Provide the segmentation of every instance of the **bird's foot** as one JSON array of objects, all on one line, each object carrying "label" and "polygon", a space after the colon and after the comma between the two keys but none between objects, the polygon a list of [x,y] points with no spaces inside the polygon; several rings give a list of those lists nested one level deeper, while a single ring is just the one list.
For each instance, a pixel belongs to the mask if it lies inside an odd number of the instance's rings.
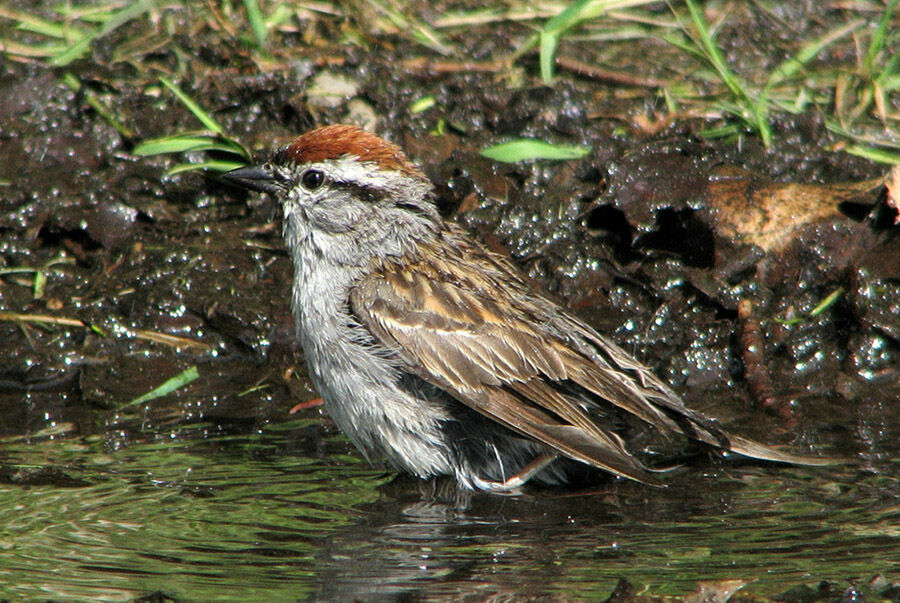
[{"label": "bird's foot", "polygon": [[558,455],[549,453],[540,455],[527,464],[517,473],[503,481],[496,481],[484,480],[477,478],[473,479],[474,484],[477,488],[499,494],[516,494],[523,485],[535,475],[557,459]]}]

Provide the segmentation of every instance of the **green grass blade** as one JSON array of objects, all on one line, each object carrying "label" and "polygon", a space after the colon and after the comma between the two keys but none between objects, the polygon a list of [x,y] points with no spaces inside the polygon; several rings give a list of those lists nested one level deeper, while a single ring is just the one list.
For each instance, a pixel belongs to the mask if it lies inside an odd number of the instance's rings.
[{"label": "green grass blade", "polygon": [[90,33],[79,38],[76,42],[69,46],[62,52],[51,59],[50,64],[56,66],[65,66],[87,54],[92,41],[98,37],[96,33]]},{"label": "green grass blade", "polygon": [[541,77],[546,84],[552,81],[554,74],[553,66],[555,61],[555,56],[558,45],[559,36],[542,32],[539,35],[539,58]]},{"label": "green grass blade", "polygon": [[686,4],[700,39],[701,46],[707,59],[719,75],[721,79],[733,94],[737,96],[745,96],[744,90],[737,77],[728,66],[723,55],[714,40],[705,18],[694,0],[686,0]]},{"label": "green grass blade", "polygon": [[849,154],[867,159],[874,162],[883,163],[889,165],[900,165],[900,153],[892,152],[888,150],[856,144],[848,146],[844,150]]},{"label": "green grass blade", "polygon": [[37,270],[35,274],[33,282],[33,299],[40,299],[43,297],[46,287],[47,278],[46,273],[42,270]]},{"label": "green grass blade", "polygon": [[[196,169],[211,169],[216,170],[215,165],[230,165],[234,163],[233,167],[239,167],[246,164],[250,159],[250,152],[236,140],[227,137],[211,135],[204,133],[189,132],[148,140],[138,144],[132,152],[136,156],[149,156],[187,152],[214,151],[238,156],[243,161],[211,160],[203,164],[206,168],[186,168],[178,165],[170,170],[169,174]],[[198,166],[202,164],[184,164],[191,166]]]},{"label": "green grass blade", "polygon": [[731,123],[724,126],[716,128],[711,128],[700,130],[696,134],[702,138],[709,139],[714,139],[725,138],[738,135],[742,133],[742,129],[732,123]]},{"label": "green grass blade", "polygon": [[118,12],[111,14],[102,27],[83,36],[72,44],[69,48],[52,59],[50,63],[55,66],[64,66],[86,54],[90,48],[91,43],[95,40],[104,36],[152,8],[154,4],[154,0],[141,0],[124,8]]},{"label": "green grass blade", "polygon": [[844,293],[843,287],[839,287],[827,296],[809,312],[809,317],[815,317],[820,315],[833,305],[841,298]]},{"label": "green grass blade", "polygon": [[520,139],[482,149],[480,154],[488,159],[508,163],[513,163],[526,160],[541,159],[561,160],[576,159],[583,157],[590,152],[590,148],[571,145],[555,145],[538,139]]},{"label": "green grass blade", "polygon": [[221,125],[197,104],[194,100],[181,90],[172,82],[168,78],[160,77],[160,81],[186,106],[197,119],[203,123],[206,128],[217,134],[222,134],[223,132]]},{"label": "green grass blade", "polygon": [[68,46],[64,44],[57,42],[42,44],[24,44],[17,41],[6,38],[0,38],[0,46],[6,54],[35,58],[53,57],[64,51]]},{"label": "green grass blade", "polygon": [[409,17],[402,12],[375,0],[367,1],[394,26],[411,37],[418,43],[442,55],[451,55],[453,50],[444,40],[440,34],[430,26],[419,19]]},{"label": "green grass blade", "polygon": [[156,388],[140,396],[121,406],[123,408],[144,403],[169,394],[181,388],[199,378],[199,373],[196,366],[192,366],[166,381]]},{"label": "green grass blade", "polygon": [[578,0],[568,6],[558,14],[548,20],[538,34],[539,48],[539,57],[541,76],[545,83],[549,83],[553,77],[553,68],[556,52],[561,36],[566,32],[584,21],[595,18],[613,9],[618,9],[648,4],[648,0]]},{"label": "green grass blade", "polygon": [[553,77],[553,66],[560,36],[566,31],[580,22],[579,16],[593,0],[579,0],[571,4],[558,14],[548,20],[539,34],[539,57],[541,76],[545,83],[549,83]]},{"label": "green grass blade", "polygon": [[31,14],[11,8],[0,6],[0,17],[18,22],[16,28],[20,30],[35,33],[60,40],[64,40],[70,36],[72,27],[70,24],[64,26],[46,20]]},{"label": "green grass blade", "polygon": [[431,95],[422,97],[412,103],[409,108],[410,114],[418,114],[426,111],[436,106],[437,102],[435,96]]},{"label": "green grass blade", "polygon": [[233,148],[229,145],[224,145],[212,137],[200,135],[175,135],[146,141],[136,146],[132,153],[137,156],[148,156],[177,153],[192,151],[199,151],[216,150],[228,152],[233,152]]},{"label": "green grass blade", "polygon": [[770,75],[766,85],[767,89],[781,82],[797,75],[809,62],[815,58],[827,47],[837,40],[852,32],[864,24],[864,20],[860,19],[850,23],[845,26],[825,34],[802,47],[797,54],[783,61]]},{"label": "green grass blade", "polygon": [[863,64],[866,70],[870,74],[874,72],[875,60],[884,47],[887,36],[887,32],[893,17],[894,11],[898,4],[898,0],[889,0],[884,12],[875,30],[864,58]]},{"label": "green grass blade", "polygon": [[12,274],[33,273],[39,270],[38,268],[28,267],[12,267],[10,268],[4,268],[0,269],[0,276]]},{"label": "green grass blade", "polygon": [[[86,102],[102,117],[125,138],[134,138],[134,132],[129,128],[103,103],[87,90],[82,91]],[[82,84],[76,76],[71,72],[66,72],[62,77],[62,81],[73,90],[78,91],[84,90]]]},{"label": "green grass blade", "polygon": [[258,3],[256,0],[243,0],[243,2],[249,22],[258,46],[261,48],[265,46],[267,40],[268,32],[265,21]]},{"label": "green grass blade", "polygon": [[734,114],[755,128],[762,139],[765,147],[770,148],[773,136],[768,118],[768,108],[763,99],[754,99],[747,91],[746,86],[738,76],[730,69],[724,56],[715,41],[704,16],[697,5],[696,0],[685,0],[690,15],[698,34],[700,45],[707,59],[731,93],[740,101],[748,115],[741,110]]}]

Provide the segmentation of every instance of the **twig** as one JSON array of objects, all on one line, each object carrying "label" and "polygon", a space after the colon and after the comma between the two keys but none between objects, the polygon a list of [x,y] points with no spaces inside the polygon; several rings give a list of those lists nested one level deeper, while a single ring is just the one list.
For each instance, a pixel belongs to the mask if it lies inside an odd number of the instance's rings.
[{"label": "twig", "polygon": [[795,421],[791,408],[777,399],[771,379],[765,364],[765,342],[760,322],[753,315],[752,301],[742,299],[738,304],[738,318],[740,325],[740,335],[741,351],[745,377],[754,398],[764,409],[777,415],[788,421]]},{"label": "twig", "polygon": [[[93,325],[82,320],[70,318],[35,314],[22,314],[6,311],[0,311],[0,321],[47,324],[94,329]],[[204,350],[209,350],[213,347],[203,342],[185,338],[147,330],[138,329],[133,331],[135,338],[177,347],[197,348]]]},{"label": "twig", "polygon": [[493,73],[500,72],[508,68],[508,62],[499,60],[475,62],[473,61],[455,62],[451,61],[432,61],[423,57],[401,61],[402,67],[410,71],[415,71],[439,74],[465,72],[482,72]]},{"label": "twig", "polygon": [[575,73],[579,75],[607,83],[618,85],[654,88],[665,87],[665,82],[653,78],[641,77],[618,71],[604,69],[570,57],[557,56],[555,63],[561,68]]}]

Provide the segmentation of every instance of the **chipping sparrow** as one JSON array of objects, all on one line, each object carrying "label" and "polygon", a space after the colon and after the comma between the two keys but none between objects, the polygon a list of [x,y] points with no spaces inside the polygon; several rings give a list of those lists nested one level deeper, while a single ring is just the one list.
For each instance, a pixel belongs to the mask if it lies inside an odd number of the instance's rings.
[{"label": "chipping sparrow", "polygon": [[458,226],[441,219],[433,202],[432,184],[398,147],[354,126],[336,125],[309,131],[281,149],[262,165],[237,169],[224,176],[233,183],[275,195],[284,212],[284,237],[294,263],[292,308],[310,376],[336,424],[367,458],[384,457],[395,467],[423,478],[443,474],[454,475],[464,487],[500,491],[514,489],[531,479],[544,485],[565,482],[576,461],[648,484],[661,484],[655,472],[643,466],[627,448],[622,434],[627,424],[639,424],[666,434],[680,434],[718,448],[766,460],[810,464],[817,461],[787,454],[725,432],[711,419],[685,407],[676,394],[645,367],[605,337],[530,288],[522,274],[507,259],[488,250]]}]

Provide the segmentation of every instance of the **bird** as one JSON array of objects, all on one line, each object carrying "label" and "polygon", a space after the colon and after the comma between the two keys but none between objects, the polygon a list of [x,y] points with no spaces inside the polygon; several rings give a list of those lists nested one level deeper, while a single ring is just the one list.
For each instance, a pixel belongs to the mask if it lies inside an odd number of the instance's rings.
[{"label": "bird", "polygon": [[434,185],[398,146],[356,126],[339,124],[314,128],[273,152],[265,161],[226,172],[224,180],[249,190],[271,194],[282,208],[283,238],[293,264],[291,303],[297,336],[311,380],[333,421],[367,459],[385,461],[395,469],[424,479],[452,475],[462,489],[517,493],[526,483],[545,487],[565,485],[587,467],[653,486],[664,486],[663,470],[647,467],[629,437],[636,431],[699,442],[704,446],[766,461],[811,465],[829,462],[782,451],[726,431],[715,419],[688,408],[676,393],[644,365],[608,338],[538,291],[510,259],[489,249],[461,226],[439,215]]}]

